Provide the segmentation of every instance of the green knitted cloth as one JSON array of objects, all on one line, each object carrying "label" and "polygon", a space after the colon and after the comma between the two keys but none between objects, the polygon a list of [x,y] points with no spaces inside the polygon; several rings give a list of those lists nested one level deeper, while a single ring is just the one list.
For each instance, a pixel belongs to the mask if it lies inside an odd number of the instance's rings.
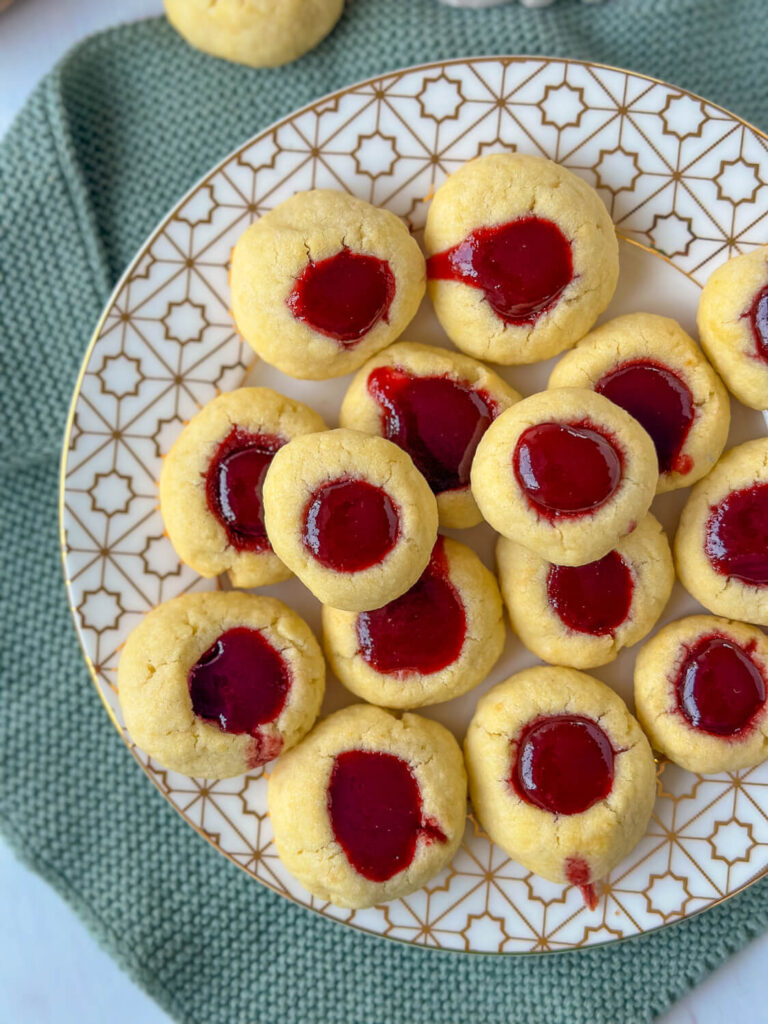
[{"label": "green knitted cloth", "polygon": [[607,1024],[647,1021],[768,924],[768,881],[687,923],[609,948],[539,958],[477,957],[416,949],[366,936],[300,909],[256,884],[193,833],[142,774],[111,725],[89,680],[72,628],[61,577],[57,517],[58,459],[68,402],[85,348],[112,285],[158,219],[198,177],[241,141],[292,109],[336,88],[386,70],[432,59],[496,53],[550,53],[629,67],[686,86],[768,129],[768,66],[759,25],[766,17],[765,0],[615,0],[597,8],[566,0],[536,12],[514,5],[482,11],[454,11],[431,0],[351,0],[337,29],[316,51],[285,69],[255,71],[214,61],[188,47],[159,19],[110,31],[81,44],[42,82],[0,146],[0,599],[2,614],[0,749],[0,825],[19,855],[67,899],[118,962],[177,1020],[202,1024],[449,1024],[529,1022]]}]

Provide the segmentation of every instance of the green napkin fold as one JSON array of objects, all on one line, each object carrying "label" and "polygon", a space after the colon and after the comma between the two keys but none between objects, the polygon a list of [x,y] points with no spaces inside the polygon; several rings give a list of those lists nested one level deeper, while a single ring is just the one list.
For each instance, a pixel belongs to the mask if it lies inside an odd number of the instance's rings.
[{"label": "green napkin fold", "polygon": [[105,32],[76,47],[38,87],[0,146],[0,708],[0,826],[20,857],[56,887],[120,964],[176,1019],[201,1024],[449,1024],[531,1022],[574,1024],[636,1024],[650,1019],[768,924],[768,880],[691,921],[607,948],[541,957],[470,956],[416,949],[360,934],[299,908],[253,882],[199,838],[151,786],[108,721],[83,664],[67,608],[58,547],[58,456],[70,396],[86,346],[111,286],[157,221],[190,185],[238,143],[289,111],[337,87],[397,67],[439,58],[502,53],[546,53],[616,64],[676,82],[768,128],[768,68],[764,53],[765,0],[614,0],[597,8],[566,0],[538,12],[515,5],[483,11],[452,10],[432,0],[348,0],[344,19],[318,49],[288,68],[256,71],[219,62],[191,50],[159,19]]}]

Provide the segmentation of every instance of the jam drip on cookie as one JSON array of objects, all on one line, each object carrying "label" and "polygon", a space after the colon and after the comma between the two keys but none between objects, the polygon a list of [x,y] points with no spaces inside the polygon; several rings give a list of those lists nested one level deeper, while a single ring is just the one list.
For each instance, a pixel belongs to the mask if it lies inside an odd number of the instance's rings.
[{"label": "jam drip on cookie", "polygon": [[693,397],[686,383],[674,372],[664,365],[648,359],[639,359],[623,363],[604,375],[595,386],[595,390],[624,409],[637,420],[650,435],[655,445],[661,473],[674,472],[686,474],[694,467],[691,458],[680,454],[696,417]]},{"label": "jam drip on cookie", "polygon": [[722,575],[737,578],[747,585],[768,586],[768,484],[762,483],[730,493],[712,509],[706,527],[705,551],[714,569]]},{"label": "jam drip on cookie", "polygon": [[528,427],[518,439],[512,459],[515,476],[532,507],[546,518],[571,517],[591,512],[603,505],[615,492],[621,480],[623,461],[619,450],[601,430],[590,423],[568,423],[547,422]]},{"label": "jam drip on cookie", "polygon": [[626,620],[630,610],[633,593],[633,579],[628,566],[616,551],[612,551],[598,561],[575,567],[552,565],[547,575],[547,594],[550,605],[567,627],[578,632],[597,636],[610,635]]},{"label": "jam drip on cookie", "polygon": [[428,258],[427,273],[429,279],[456,281],[481,290],[490,306],[504,322],[516,325],[532,324],[544,313],[553,307],[573,278],[573,262],[570,242],[554,222],[537,216],[527,216],[504,224],[479,228],[451,248]]},{"label": "jam drip on cookie", "polygon": [[581,813],[609,795],[613,784],[615,753],[605,732],[590,718],[577,715],[562,714],[539,717],[524,728],[517,742],[509,781],[519,797],[550,813],[568,815]]},{"label": "jam drip on cookie", "polygon": [[304,545],[324,567],[340,572],[355,572],[367,569],[383,560],[395,546],[400,535],[399,513],[396,505],[385,491],[361,479],[344,478],[327,482],[316,489],[305,508],[302,538]]},{"label": "jam drip on cookie", "polygon": [[344,346],[352,346],[380,320],[388,322],[390,307],[396,291],[395,278],[387,261],[370,255],[354,252],[345,247],[331,257],[315,262],[311,260],[295,281],[286,301],[294,317],[304,322],[313,330],[335,340]]},{"label": "jam drip on cookie", "polygon": [[687,653],[675,680],[675,686],[679,711],[694,728],[718,736],[733,736],[748,728],[756,714],[765,705],[766,691],[763,675],[751,657],[754,642],[745,649],[728,636],[712,634],[699,638]]},{"label": "jam drip on cookie", "polygon": [[408,867],[414,859],[419,838],[426,842],[446,842],[447,838],[437,822],[423,816],[420,787],[408,763],[400,757],[389,753],[356,749],[342,752],[336,756],[329,780],[327,806],[333,833],[352,866],[364,877],[374,882],[384,882]]},{"label": "jam drip on cookie", "polygon": [[246,627],[236,627],[225,631],[201,656],[188,672],[188,684],[194,714],[232,734],[247,734],[257,739],[257,745],[264,755],[263,763],[280,753],[273,742],[265,743],[259,727],[274,721],[283,710],[291,684],[290,671],[282,656],[265,637],[261,631]]},{"label": "jam drip on cookie", "polygon": [[388,675],[416,673],[427,674],[438,672],[450,665],[459,657],[466,635],[466,618],[464,606],[456,589],[451,582],[442,538],[438,538],[427,568],[414,586],[402,596],[379,609],[357,615],[356,628],[361,657],[376,671]]},{"label": "jam drip on cookie", "polygon": [[469,482],[471,464],[479,441],[497,413],[497,405],[487,393],[473,388],[467,383],[440,376],[415,376],[398,367],[384,366],[373,370],[366,381],[369,393],[381,408],[383,436],[397,444],[408,453],[435,493],[466,487]]},{"label": "jam drip on cookie", "polygon": [[757,357],[763,361],[768,363],[768,284],[756,294],[750,309],[743,315],[748,319],[755,344]]},{"label": "jam drip on cookie", "polygon": [[225,529],[229,543],[238,550],[251,551],[263,551],[272,549],[264,527],[262,497],[263,481],[275,453],[285,443],[284,439],[270,435],[252,434],[235,426],[219,446],[209,466],[206,476],[206,496],[208,508]]},{"label": "jam drip on cookie", "polygon": [[565,875],[568,882],[580,889],[586,906],[591,910],[596,910],[598,903],[598,899],[594,884],[591,880],[591,872],[588,864],[584,859],[576,857],[566,858],[565,867]]}]

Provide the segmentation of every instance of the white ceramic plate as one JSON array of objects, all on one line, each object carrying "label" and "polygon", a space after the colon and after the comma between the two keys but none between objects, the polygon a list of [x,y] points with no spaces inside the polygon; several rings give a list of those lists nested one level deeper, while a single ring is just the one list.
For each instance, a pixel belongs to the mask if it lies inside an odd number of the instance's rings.
[{"label": "white ceramic plate", "polygon": [[[155,489],[161,460],[186,420],[220,391],[256,381],[308,402],[333,425],[348,380],[300,383],[259,362],[236,335],[230,313],[227,276],[231,247],[249,223],[295,191],[315,187],[342,188],[404,216],[419,238],[430,196],[444,176],[478,154],[509,148],[545,155],[566,165],[599,189],[622,235],[620,287],[605,317],[642,309],[673,316],[693,333],[699,289],[711,271],[729,256],[768,241],[768,143],[763,135],[728,112],[680,90],[625,71],[560,59],[491,58],[441,63],[392,73],[326,97],[254,137],[214,169],[172,211],[139,252],[108,304],[88,352],[73,403],[62,472],[62,540],[71,607],[92,677],[117,728],[123,729],[115,682],[120,647],[128,633],[153,606],[182,592],[213,587],[179,562],[163,530]],[[262,771],[222,782],[203,782],[166,771],[132,748],[147,774],[182,816],[216,848],[259,881],[324,915],[370,932],[417,944],[469,951],[519,953],[592,945],[647,931],[716,904],[768,871],[768,764],[752,771],[701,778],[666,764],[660,769],[659,798],[646,837],[605,883],[597,911],[585,909],[579,891],[543,881],[507,858],[469,819],[464,844],[450,868],[409,898],[360,912],[343,911],[311,899],[282,866],[273,847]],[[480,692],[536,660],[510,634],[503,657],[485,684],[462,698],[425,711],[462,735]],[[289,602],[319,631],[319,605],[296,580],[264,590]],[[630,700],[634,650],[628,650],[612,666],[594,672]],[[426,302],[405,336],[413,340],[449,345]],[[763,418],[734,403],[731,444],[765,432]],[[551,363],[502,372],[525,394],[544,388]],[[492,565],[492,532],[484,526],[456,533]],[[653,510],[672,531],[686,491],[657,498]],[[677,586],[664,621],[701,609]],[[352,702],[349,694],[331,678],[324,711]]]}]

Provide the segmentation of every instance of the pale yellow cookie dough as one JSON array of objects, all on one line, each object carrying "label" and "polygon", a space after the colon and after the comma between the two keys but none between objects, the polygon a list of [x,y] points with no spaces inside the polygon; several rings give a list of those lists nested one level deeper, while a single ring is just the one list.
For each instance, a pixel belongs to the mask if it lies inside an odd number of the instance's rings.
[{"label": "pale yellow cookie dough", "polygon": [[649,512],[633,532],[619,542],[614,550],[624,563],[633,583],[627,617],[610,632],[594,634],[571,628],[565,623],[549,599],[548,579],[554,564],[506,538],[499,538],[496,551],[501,590],[513,630],[531,651],[546,662],[582,669],[596,667],[613,661],[621,650],[636,643],[651,631],[669,600],[675,577],[670,545],[660,524]]},{"label": "pale yellow cookie dough", "polygon": [[[420,888],[450,863],[463,837],[466,815],[466,775],[460,748],[450,732],[438,723],[408,712],[400,717],[371,705],[352,705],[324,719],[302,743],[277,763],[269,779],[267,798],[278,854],[286,867],[310,893],[339,907],[364,908],[400,898]],[[446,838],[429,841],[419,835],[411,863],[385,881],[374,881],[357,872],[334,834],[328,807],[328,789],[337,754],[355,750],[390,754],[405,760],[419,786],[424,820],[435,824]]]},{"label": "pale yellow cookie dough", "polygon": [[[382,407],[369,391],[368,384],[371,373],[382,367],[397,367],[413,377],[444,377],[483,392],[495,403],[495,416],[519,400],[521,396],[500,377],[481,363],[467,356],[442,348],[405,341],[399,341],[372,358],[361,368],[353,379],[345,396],[340,413],[340,425],[373,434],[387,436],[387,425]],[[436,492],[441,527],[464,528],[476,525],[483,520],[468,485]]]},{"label": "pale yellow cookie dough", "polygon": [[449,176],[436,192],[428,213],[424,242],[429,256],[451,249],[479,228],[502,224],[533,215],[554,222],[572,246],[573,277],[552,307],[545,311],[532,323],[521,324],[505,323],[486,300],[483,291],[459,281],[429,280],[428,287],[438,317],[449,338],[464,352],[481,359],[504,364],[524,364],[546,359],[570,347],[588,331],[613,296],[619,276],[618,247],[613,223],[600,197],[587,183],[568,170],[544,158],[518,153],[496,153],[474,159]]},{"label": "pale yellow cookie dough", "polygon": [[207,498],[206,477],[211,461],[222,443],[235,428],[252,434],[278,437],[286,442],[299,435],[324,430],[325,424],[321,417],[306,405],[265,388],[240,388],[220,395],[205,406],[184,428],[163,461],[159,484],[161,514],[169,537],[180,559],[205,578],[227,572],[235,587],[256,587],[285,580],[292,574],[269,546],[262,550],[241,550],[231,544],[224,526],[210,509]]},{"label": "pale yellow cookie dough", "polygon": [[[588,885],[608,874],[635,846],[645,832],[655,800],[655,763],[646,737],[620,697],[604,683],[571,668],[544,666],[525,670],[497,685],[482,697],[466,734],[465,749],[471,801],[482,827],[507,854],[533,872],[553,881]],[[510,782],[522,729],[541,717],[567,714],[593,719],[606,734],[615,753],[613,783],[608,796],[579,813],[556,815],[522,798]],[[579,880],[568,861],[584,867]]]},{"label": "pale yellow cookie dough", "polygon": [[[429,568],[436,562],[438,569],[446,572],[447,578],[463,607],[466,625],[463,642],[455,660],[440,670],[426,673],[415,670],[384,672],[377,670],[365,656],[363,637],[368,614],[343,611],[325,606],[322,611],[324,649],[333,671],[342,683],[355,695],[372,703],[398,709],[414,708],[446,701],[465,693],[483,680],[500,657],[505,642],[505,632],[501,599],[495,578],[470,547],[447,538],[439,537]],[[419,617],[408,617],[408,628],[419,630]],[[373,616],[386,616],[391,604],[369,614]],[[429,620],[431,608],[426,604],[422,614]]]},{"label": "pale yellow cookie dough", "polygon": [[[296,438],[276,454],[265,479],[263,494],[267,532],[275,552],[323,604],[352,611],[361,611],[380,607],[402,594],[414,584],[428,563],[437,535],[438,516],[436,500],[426,481],[403,450],[385,439],[346,429],[338,429]],[[351,572],[336,571],[323,565],[303,540],[305,514],[317,489],[328,483],[343,480],[361,480],[385,492],[395,507],[398,517],[398,535],[393,547],[381,561],[367,568]],[[349,535],[349,544],[354,546],[355,536]]]},{"label": "pale yellow cookie dough", "polygon": [[[602,558],[638,525],[648,511],[657,486],[658,466],[654,445],[650,437],[634,418],[605,398],[589,390],[576,388],[559,388],[532,395],[503,412],[487,430],[478,447],[471,471],[472,492],[485,519],[498,532],[554,563],[562,565],[581,565]],[[557,515],[550,519],[540,514],[531,503],[516,478],[513,466],[513,456],[520,437],[529,427],[546,423],[575,424],[603,430],[615,451],[619,449],[623,466],[616,489],[604,502],[593,510],[576,515]],[[574,465],[574,477],[578,479],[579,465]]]},{"label": "pale yellow cookie dough", "polygon": [[768,704],[758,711],[748,728],[728,736],[719,736],[696,728],[679,709],[676,679],[689,653],[701,638],[711,635],[726,639],[748,656],[765,680],[768,676],[768,638],[756,627],[710,615],[693,615],[671,623],[645,644],[635,663],[634,692],[637,716],[654,748],[685,769],[704,774],[738,770],[759,764],[768,757]]},{"label": "pale yellow cookie dough", "polygon": [[732,258],[713,272],[702,291],[698,309],[697,322],[703,348],[733,395],[747,406],[759,410],[768,409],[768,361],[759,355],[756,341],[748,316],[757,295],[768,287],[768,246],[763,246]]},{"label": "pale yellow cookie dough", "polygon": [[[768,626],[768,585],[755,585],[716,570],[707,553],[708,524],[716,508],[733,492],[748,489],[757,484],[768,485],[768,437],[740,444],[726,452],[713,470],[693,488],[681,515],[674,543],[674,553],[678,577],[690,594],[712,613],[730,618]],[[764,546],[768,549],[768,537],[764,537]]]},{"label": "pale yellow cookie dough", "polygon": [[296,59],[316,46],[331,30],[341,16],[344,0],[213,0],[164,0],[167,19],[186,41],[196,48],[217,57],[258,68],[282,65]]},{"label": "pale yellow cookie dough", "polygon": [[675,373],[690,390],[694,415],[689,432],[670,469],[660,472],[657,491],[661,493],[693,484],[713,468],[725,445],[730,425],[730,407],[727,391],[693,339],[672,319],[648,313],[634,313],[615,318],[592,331],[558,362],[549,379],[549,388],[572,387],[595,389],[603,377],[626,364],[649,360]]},{"label": "pale yellow cookie dough", "polygon": [[[239,775],[260,765],[295,745],[311,728],[319,712],[325,685],[325,664],[320,647],[308,625],[294,611],[276,599],[233,591],[184,594],[156,607],[129,634],[118,666],[118,692],[126,728],[135,744],[169,770],[192,776],[214,779]],[[292,678],[285,703],[277,718],[260,726],[254,735],[230,733],[194,713],[189,687],[188,673],[225,631],[241,627],[258,631],[281,655]]]},{"label": "pale yellow cookie dough", "polygon": [[[355,372],[369,357],[396,340],[416,313],[425,291],[425,263],[420,248],[403,221],[392,213],[343,192],[317,189],[294,194],[254,223],[240,237],[233,251],[230,281],[233,313],[238,330],[259,356],[282,371],[297,378],[319,380]],[[295,317],[287,303],[296,280],[311,262],[316,264],[345,250],[386,260],[395,280],[395,290],[387,316],[381,316],[358,341],[342,343],[311,328],[307,323]]]}]

